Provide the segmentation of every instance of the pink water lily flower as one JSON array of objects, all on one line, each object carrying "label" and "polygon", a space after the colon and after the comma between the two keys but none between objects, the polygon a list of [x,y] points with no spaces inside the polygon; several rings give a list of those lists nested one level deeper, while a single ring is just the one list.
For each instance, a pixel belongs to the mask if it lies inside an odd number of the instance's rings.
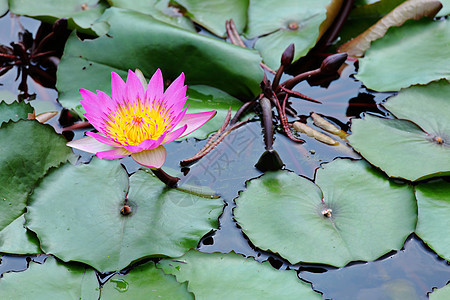
[{"label": "pink water lily flower", "polygon": [[151,168],[158,169],[162,166],[166,158],[166,150],[163,145],[169,143],[190,133],[197,129],[208,121],[215,115],[216,111],[186,114],[187,107],[183,108],[187,99],[183,73],[164,91],[162,72],[158,69],[147,85],[140,71],[135,73],[129,70],[126,84],[117,73],[112,72],[111,86],[112,90],[112,97],[99,90],[96,94],[85,89],[79,89],[83,99],[81,103],[86,112],[85,116],[92,126],[99,132],[86,132],[87,137],[66,143],[71,147],[95,154],[101,159],[117,159],[130,155],[137,163]]}]

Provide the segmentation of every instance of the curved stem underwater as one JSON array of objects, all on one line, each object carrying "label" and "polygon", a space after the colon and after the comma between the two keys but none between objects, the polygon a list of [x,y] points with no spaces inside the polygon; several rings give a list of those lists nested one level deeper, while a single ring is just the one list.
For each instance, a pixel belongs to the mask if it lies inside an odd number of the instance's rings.
[{"label": "curved stem underwater", "polygon": [[172,188],[176,187],[178,182],[180,179],[179,177],[175,177],[170,175],[165,172],[160,168],[158,169],[151,169],[153,173],[159,179],[169,187]]}]

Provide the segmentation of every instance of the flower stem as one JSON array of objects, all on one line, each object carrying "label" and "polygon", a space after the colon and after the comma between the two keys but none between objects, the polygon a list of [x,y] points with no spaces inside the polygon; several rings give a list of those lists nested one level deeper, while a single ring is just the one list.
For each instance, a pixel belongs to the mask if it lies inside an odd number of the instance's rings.
[{"label": "flower stem", "polygon": [[349,15],[349,14],[353,7],[354,0],[348,0],[344,1],[337,16],[335,18],[332,24],[328,29],[323,35],[316,45],[320,46],[318,47],[316,46],[315,48],[323,48],[327,47],[331,45],[335,42],[343,26]]},{"label": "flower stem", "polygon": [[[318,75],[321,71],[320,68],[314,70],[305,72],[298,75],[294,77],[289,79],[283,83],[281,85],[290,90],[297,84],[302,81],[314,76]],[[276,91],[277,93],[278,91],[278,87]]]},{"label": "flower stem", "polygon": [[180,179],[179,177],[174,177],[170,175],[165,172],[160,168],[158,169],[151,169],[152,171],[156,176],[159,179],[169,187],[173,188],[177,186],[177,184]]},{"label": "flower stem", "polygon": [[272,107],[269,99],[263,96],[260,100],[260,105],[262,110],[262,114],[264,127],[264,135],[265,149],[268,150],[272,150],[273,148],[273,134]]},{"label": "flower stem", "polygon": [[240,117],[247,111],[251,108],[252,108],[256,105],[256,101],[248,101],[250,102],[245,102],[238,110],[235,115],[232,119],[230,123],[230,127],[231,126],[237,123]]}]

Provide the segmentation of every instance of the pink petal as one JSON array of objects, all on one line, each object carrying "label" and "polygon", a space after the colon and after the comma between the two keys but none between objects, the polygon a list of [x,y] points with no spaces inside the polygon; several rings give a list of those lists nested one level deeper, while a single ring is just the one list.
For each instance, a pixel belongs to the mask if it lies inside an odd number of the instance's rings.
[{"label": "pink petal", "polygon": [[184,82],[185,78],[184,73],[181,73],[181,74],[178,78],[174,80],[170,86],[167,89],[164,94],[164,98],[166,103],[166,106],[169,107],[175,104],[180,101],[182,101],[181,97],[186,97],[184,96],[186,95],[180,96],[180,94],[179,90],[185,91]]},{"label": "pink petal", "polygon": [[[145,140],[139,144],[145,150],[150,150],[156,148],[160,145],[161,145],[166,136],[167,132],[165,132],[156,140],[149,140],[151,139]],[[153,143],[150,143],[150,141],[153,141]]]},{"label": "pink petal", "polygon": [[[92,98],[84,101],[80,101],[87,112],[85,116],[91,124],[95,128],[102,133],[105,134],[104,130],[105,126],[109,119],[106,117],[110,114],[115,111],[120,103],[115,103],[118,102],[114,99],[111,99],[108,95],[103,92],[98,90],[96,97],[95,102],[91,102]],[[83,96],[87,95],[86,91],[94,95],[96,95],[86,90],[80,90]]]},{"label": "pink petal", "polygon": [[101,114],[103,110],[99,100],[97,94],[85,89],[79,89],[80,93],[83,98],[80,102],[82,105],[87,114],[91,114],[96,115]]},{"label": "pink petal", "polygon": [[94,138],[89,136],[83,138],[69,142],[66,145],[70,147],[74,148],[87,152],[91,153],[95,153],[114,149],[115,147],[102,143],[98,141]]},{"label": "pink petal", "polygon": [[96,154],[97,157],[101,159],[117,159],[125,157],[131,154],[130,152],[122,148],[114,148],[114,149],[106,151],[98,152]]},{"label": "pink petal", "polygon": [[142,101],[144,100],[144,88],[140,80],[136,75],[135,73],[130,70],[129,69],[126,84],[126,91],[127,101],[132,104],[136,103],[139,99]]},{"label": "pink petal", "polygon": [[148,85],[147,88],[145,98],[151,101],[156,100],[160,100],[162,97],[164,90],[164,86],[162,74],[160,69],[157,69],[156,71],[150,80]]},{"label": "pink petal", "polygon": [[89,103],[97,103],[97,94],[94,93],[88,90],[82,88],[79,90],[84,100],[85,101]]},{"label": "pink petal", "polygon": [[111,82],[112,98],[115,99],[124,99],[125,97],[125,84],[121,77],[116,73],[115,72],[111,72]]},{"label": "pink petal", "polygon": [[180,138],[185,136],[194,131],[203,125],[213,117],[215,116],[216,112],[217,111],[208,111],[210,112],[205,112],[189,114],[186,114],[180,122],[176,127],[177,128],[181,127],[182,126],[187,125],[187,129],[186,130],[180,137]]},{"label": "pink petal", "polygon": [[102,91],[98,90],[97,91],[97,102],[96,104],[100,107],[101,107],[103,112],[108,114],[111,110],[112,111],[116,110],[117,105],[121,105],[124,101],[121,99],[111,99],[111,97]]},{"label": "pink petal", "polygon": [[94,138],[98,141],[105,144],[115,147],[120,147],[122,146],[118,143],[114,141],[108,137],[106,137],[100,134],[92,132],[86,132],[86,135],[90,136]]},{"label": "pink petal", "polygon": [[179,89],[171,94],[170,98],[166,96],[164,98],[165,105],[166,107],[170,107],[170,109],[173,113],[178,114],[183,108],[185,104],[188,97],[186,97],[187,86],[184,86]]},{"label": "pink petal", "polygon": [[151,150],[145,150],[141,152],[131,154],[131,157],[138,163],[142,165],[147,167],[156,169],[161,168],[161,167],[164,163],[166,159],[167,152],[164,146],[160,146],[156,148]]},{"label": "pink petal", "polygon": [[163,133],[157,140],[149,139],[143,141],[138,145],[125,145],[121,146],[123,147],[127,150],[133,153],[137,153],[146,150],[150,150],[156,148],[161,144],[165,137],[166,133]]},{"label": "pink petal", "polygon": [[[85,117],[94,128],[104,133],[104,132],[99,129],[103,127],[105,122],[104,121],[102,117],[100,117],[104,114],[101,112],[94,112],[93,109],[89,109],[90,112],[84,114]],[[85,110],[89,111],[88,110],[89,105],[85,104],[83,105],[85,109]]]},{"label": "pink petal", "polygon": [[185,117],[188,107],[187,107],[181,111],[171,122],[170,125],[171,123],[172,128],[174,128],[176,127],[177,129],[182,126],[177,126],[184,117]]},{"label": "pink petal", "polygon": [[186,123],[183,127],[179,128],[178,129],[167,134],[162,144],[166,144],[171,142],[177,139],[186,131],[187,127]]},{"label": "pink petal", "polygon": [[103,113],[102,108],[101,106],[96,103],[89,102],[81,100],[80,102],[82,105],[85,111],[86,111],[85,116],[90,116],[91,118],[98,119],[99,116]]},{"label": "pink petal", "polygon": [[[81,100],[80,102],[86,112],[84,115],[91,125],[102,133],[106,133],[102,130],[105,124],[104,118],[105,114],[104,110],[112,103],[105,105],[101,101],[105,99],[100,100],[98,95],[94,93],[84,89],[80,89],[80,92],[84,100]],[[107,102],[111,102],[111,99],[107,99]]]},{"label": "pink petal", "polygon": [[132,153],[136,153],[140,152],[144,150],[140,145],[123,145],[123,148]]}]

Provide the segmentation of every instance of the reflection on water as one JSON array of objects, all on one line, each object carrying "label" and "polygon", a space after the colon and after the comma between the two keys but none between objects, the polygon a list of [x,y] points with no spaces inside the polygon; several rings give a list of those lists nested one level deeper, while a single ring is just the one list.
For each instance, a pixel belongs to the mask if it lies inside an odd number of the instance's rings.
[{"label": "reflection on water", "polygon": [[300,271],[299,277],[313,284],[313,288],[323,293],[324,298],[343,299],[426,299],[426,294],[432,291],[433,287],[442,288],[450,279],[450,266],[445,260],[441,259],[426,246],[414,233],[405,243],[404,249],[388,257],[374,262],[355,264],[343,268],[331,270],[320,274],[307,271]]}]

